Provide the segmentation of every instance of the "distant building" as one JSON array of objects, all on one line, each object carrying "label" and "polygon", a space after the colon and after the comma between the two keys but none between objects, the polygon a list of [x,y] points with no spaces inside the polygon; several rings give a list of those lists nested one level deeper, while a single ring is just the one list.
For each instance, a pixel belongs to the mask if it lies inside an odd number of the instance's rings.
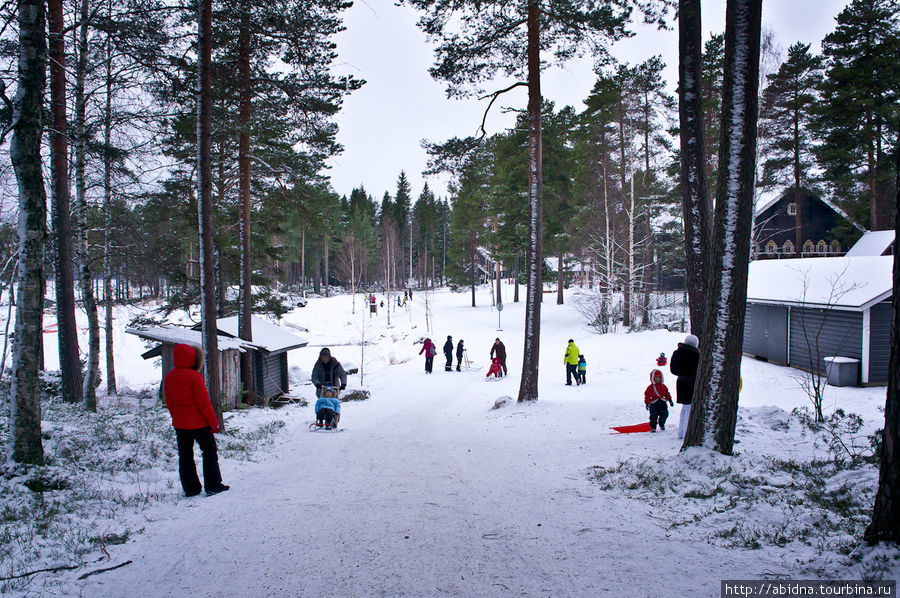
[{"label": "distant building", "polygon": [[894,255],[895,239],[895,230],[886,230],[884,231],[874,231],[866,232],[853,246],[846,254],[849,257],[882,256]]},{"label": "distant building", "polygon": [[806,189],[801,190],[799,198],[802,234],[802,243],[800,247],[796,246],[796,229],[797,199],[792,188],[761,203],[756,209],[752,249],[752,259],[800,258],[805,257],[831,257],[844,255],[847,249],[866,231],[837,206]]}]

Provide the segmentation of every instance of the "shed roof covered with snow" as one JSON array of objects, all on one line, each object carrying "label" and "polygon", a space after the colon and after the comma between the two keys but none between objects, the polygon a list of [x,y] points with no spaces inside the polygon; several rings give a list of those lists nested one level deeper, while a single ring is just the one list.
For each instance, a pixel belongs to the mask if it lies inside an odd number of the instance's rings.
[{"label": "shed roof covered with snow", "polygon": [[847,253],[847,257],[878,256],[884,256],[893,245],[895,240],[895,230],[886,230],[884,231],[870,231],[865,233],[853,246]]},{"label": "shed roof covered with snow", "polygon": [[893,258],[889,256],[845,257],[813,258],[798,260],[758,260],[750,263],[747,298],[748,302],[786,304],[862,311],[891,296]]},{"label": "shed roof covered with snow", "polygon": [[[200,331],[177,326],[162,326],[145,329],[125,329],[127,333],[149,340],[174,344],[182,343],[197,346],[202,346],[202,336]],[[235,338],[220,336],[217,342],[219,350],[237,350],[241,352],[255,348],[254,344]]]},{"label": "shed roof covered with snow", "polygon": [[[308,341],[279,326],[261,318],[251,316],[252,340],[250,344],[268,353],[279,353],[306,346]],[[238,334],[239,320],[238,316],[221,318],[216,321],[217,328],[220,333],[237,338]]]}]

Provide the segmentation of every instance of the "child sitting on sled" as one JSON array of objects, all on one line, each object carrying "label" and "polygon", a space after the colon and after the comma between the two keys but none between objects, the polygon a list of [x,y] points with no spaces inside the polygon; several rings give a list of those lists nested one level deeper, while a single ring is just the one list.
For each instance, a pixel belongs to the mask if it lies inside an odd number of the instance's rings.
[{"label": "child sitting on sled", "polygon": [[646,389],[644,395],[644,400],[646,408],[650,414],[649,418],[650,432],[656,432],[657,422],[661,431],[665,431],[665,423],[668,417],[668,412],[667,403],[674,406],[669,390],[663,382],[663,374],[659,369],[653,369],[650,375],[651,383]]},{"label": "child sitting on sled", "polygon": [[317,400],[315,405],[316,421],[316,426],[328,429],[337,429],[340,418],[340,401],[338,397],[338,388],[327,386],[322,390],[322,395]]}]

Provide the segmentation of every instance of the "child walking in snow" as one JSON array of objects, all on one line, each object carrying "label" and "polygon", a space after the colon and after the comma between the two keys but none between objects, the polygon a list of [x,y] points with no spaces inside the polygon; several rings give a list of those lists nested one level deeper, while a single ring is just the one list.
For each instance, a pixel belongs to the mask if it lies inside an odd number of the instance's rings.
[{"label": "child walking in snow", "polygon": [[586,361],[584,355],[579,355],[579,358],[577,368],[577,379],[580,384],[586,384]]},{"label": "child walking in snow", "polygon": [[656,432],[657,422],[661,431],[665,431],[665,423],[668,417],[668,412],[667,403],[674,406],[669,390],[663,382],[663,375],[660,370],[654,369],[650,375],[651,384],[646,389],[644,395],[645,405],[649,413],[650,432]]}]

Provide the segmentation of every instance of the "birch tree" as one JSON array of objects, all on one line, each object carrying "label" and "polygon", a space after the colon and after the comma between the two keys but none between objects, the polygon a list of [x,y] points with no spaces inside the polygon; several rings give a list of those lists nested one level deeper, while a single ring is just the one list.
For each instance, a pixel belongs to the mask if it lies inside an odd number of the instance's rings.
[{"label": "birch tree", "polygon": [[43,249],[47,237],[46,224],[47,207],[41,164],[42,109],[46,78],[47,53],[45,4],[43,0],[19,0],[17,13],[19,58],[18,63],[18,88],[12,104],[12,134],[10,156],[18,186],[18,214],[19,262],[17,277],[16,317],[10,387],[10,421],[8,458],[17,463],[41,464],[43,460],[39,374],[40,363],[39,344],[42,333],[42,317],[44,284]]},{"label": "birch tree", "polygon": [[761,21],[761,0],[729,0],[726,7],[725,66],[720,158],[716,204],[716,226],[713,257],[708,275],[708,303],[701,346],[701,355],[689,424],[683,447],[702,446],[727,455],[732,453],[736,424],[751,235],[755,170],[758,77]]}]

